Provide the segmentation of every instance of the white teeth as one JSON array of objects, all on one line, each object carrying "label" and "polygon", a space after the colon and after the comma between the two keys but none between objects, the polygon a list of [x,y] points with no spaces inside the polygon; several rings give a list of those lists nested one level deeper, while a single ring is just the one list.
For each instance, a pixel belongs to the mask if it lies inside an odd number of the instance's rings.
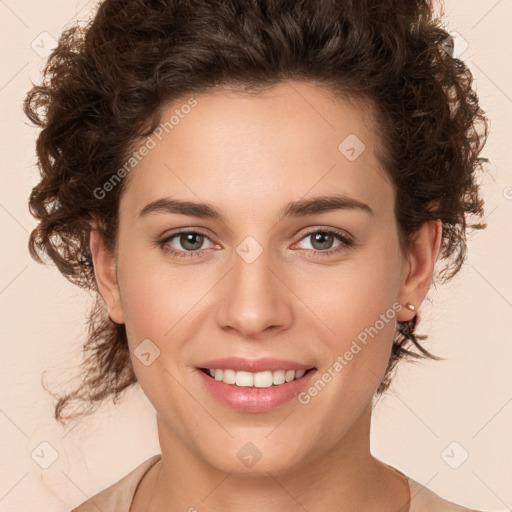
[{"label": "white teeth", "polygon": [[290,382],[290,381],[294,380],[295,376],[295,371],[293,370],[287,370],[285,374],[285,380],[286,382]]},{"label": "white teeth", "polygon": [[242,371],[238,371],[237,373],[236,371],[236,378],[235,383],[237,386],[244,387],[253,387],[253,374],[249,372]]},{"label": "white teeth", "polygon": [[304,376],[307,370],[287,370],[265,371],[255,373],[244,371],[237,371],[230,369],[208,369],[209,373],[215,380],[241,387],[248,387],[267,388],[273,385],[278,385],[298,379]]},{"label": "white teeth", "polygon": [[278,370],[273,372],[273,384],[276,385],[283,384],[285,381],[285,371],[283,370]]},{"label": "white teeth", "polygon": [[263,388],[267,388],[273,385],[273,375],[271,371],[262,371],[264,372],[259,372],[255,374],[254,375],[254,387]]},{"label": "white teeth", "polygon": [[236,380],[236,374],[235,370],[227,369],[223,371],[223,381],[226,383],[231,384],[235,384]]},{"label": "white teeth", "polygon": [[297,370],[295,373],[295,379],[301,378],[305,373],[305,370]]}]

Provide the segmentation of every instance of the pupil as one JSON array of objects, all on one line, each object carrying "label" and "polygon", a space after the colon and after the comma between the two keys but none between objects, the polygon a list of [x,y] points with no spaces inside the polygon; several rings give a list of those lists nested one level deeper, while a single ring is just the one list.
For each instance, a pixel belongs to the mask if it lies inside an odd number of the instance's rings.
[{"label": "pupil", "polygon": [[[183,243],[183,247],[187,248],[192,249],[197,249],[201,247],[202,243],[202,235],[199,234],[189,233],[181,236],[185,238],[185,243]],[[197,239],[195,245],[194,242],[190,242],[190,239],[193,239],[198,237],[199,238],[199,242],[197,242]],[[192,247],[189,246],[187,247],[188,243],[192,245]]]},{"label": "pupil", "polygon": [[332,235],[327,233],[317,233],[313,236],[315,237],[315,242],[320,242],[321,248],[330,248],[330,244],[326,243],[325,240],[322,243],[322,239],[328,239],[332,237]]}]

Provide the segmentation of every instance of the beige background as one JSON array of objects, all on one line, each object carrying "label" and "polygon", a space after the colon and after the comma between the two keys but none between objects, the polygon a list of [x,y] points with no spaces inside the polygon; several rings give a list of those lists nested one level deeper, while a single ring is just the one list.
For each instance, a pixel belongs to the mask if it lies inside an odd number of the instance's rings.
[{"label": "beige background", "polygon": [[[469,245],[469,257],[461,273],[450,285],[439,287],[422,306],[422,331],[431,334],[427,347],[448,360],[402,366],[390,393],[375,409],[372,439],[374,454],[450,500],[479,509],[500,511],[512,508],[512,378],[510,369],[512,360],[512,283],[511,260],[512,176],[510,161],[510,126],[512,122],[512,72],[510,67],[512,0],[446,0],[445,9],[450,29],[463,35],[456,46],[473,71],[482,105],[491,119],[491,133],[483,155],[491,159],[491,175],[484,179],[488,229],[475,235]],[[0,223],[2,230],[0,304],[2,333],[0,418],[1,440],[0,511],[66,511],[112,483],[159,450],[152,407],[139,389],[131,389],[117,409],[107,405],[94,415],[62,430],[52,419],[52,399],[41,387],[42,372],[54,386],[70,377],[79,359],[80,344],[85,334],[85,319],[91,297],[65,280],[54,267],[38,265],[30,258],[27,248],[28,234],[35,224],[27,209],[27,197],[37,180],[34,151],[35,130],[26,124],[20,105],[31,80],[38,82],[45,52],[64,27],[78,16],[83,19],[94,7],[94,2],[61,0],[38,2],[26,0],[0,0],[1,67],[0,71],[1,151]],[[452,469],[441,455],[454,440],[461,445],[448,454],[457,459],[465,449],[470,457],[457,469]],[[50,454],[46,441],[58,452],[58,458],[47,470],[40,467],[31,456],[31,452]]]}]

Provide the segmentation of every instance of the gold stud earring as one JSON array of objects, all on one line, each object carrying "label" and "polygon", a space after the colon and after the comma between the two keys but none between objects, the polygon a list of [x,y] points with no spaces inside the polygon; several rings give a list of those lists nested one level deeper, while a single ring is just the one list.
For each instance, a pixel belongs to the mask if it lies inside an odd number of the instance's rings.
[{"label": "gold stud earring", "polygon": [[416,307],[414,305],[410,303],[406,303],[406,307],[410,310],[414,312],[416,311]]}]

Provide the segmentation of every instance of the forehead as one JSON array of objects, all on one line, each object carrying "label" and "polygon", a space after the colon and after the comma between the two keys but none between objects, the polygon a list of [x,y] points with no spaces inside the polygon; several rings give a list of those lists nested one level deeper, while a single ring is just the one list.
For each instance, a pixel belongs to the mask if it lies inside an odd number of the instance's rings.
[{"label": "forehead", "polygon": [[147,202],[169,195],[194,200],[203,199],[227,208],[230,204],[238,209],[253,209],[275,202],[276,212],[283,203],[306,196],[340,192],[373,204],[376,208],[385,207],[392,189],[388,176],[382,169],[376,156],[379,141],[375,124],[369,106],[337,97],[324,88],[310,83],[298,82],[284,82],[262,93],[242,93],[227,89],[180,99],[165,107],[162,112],[161,124],[150,137],[134,148],[136,152],[145,145],[150,147],[131,171],[121,206],[131,212],[139,212]]}]

